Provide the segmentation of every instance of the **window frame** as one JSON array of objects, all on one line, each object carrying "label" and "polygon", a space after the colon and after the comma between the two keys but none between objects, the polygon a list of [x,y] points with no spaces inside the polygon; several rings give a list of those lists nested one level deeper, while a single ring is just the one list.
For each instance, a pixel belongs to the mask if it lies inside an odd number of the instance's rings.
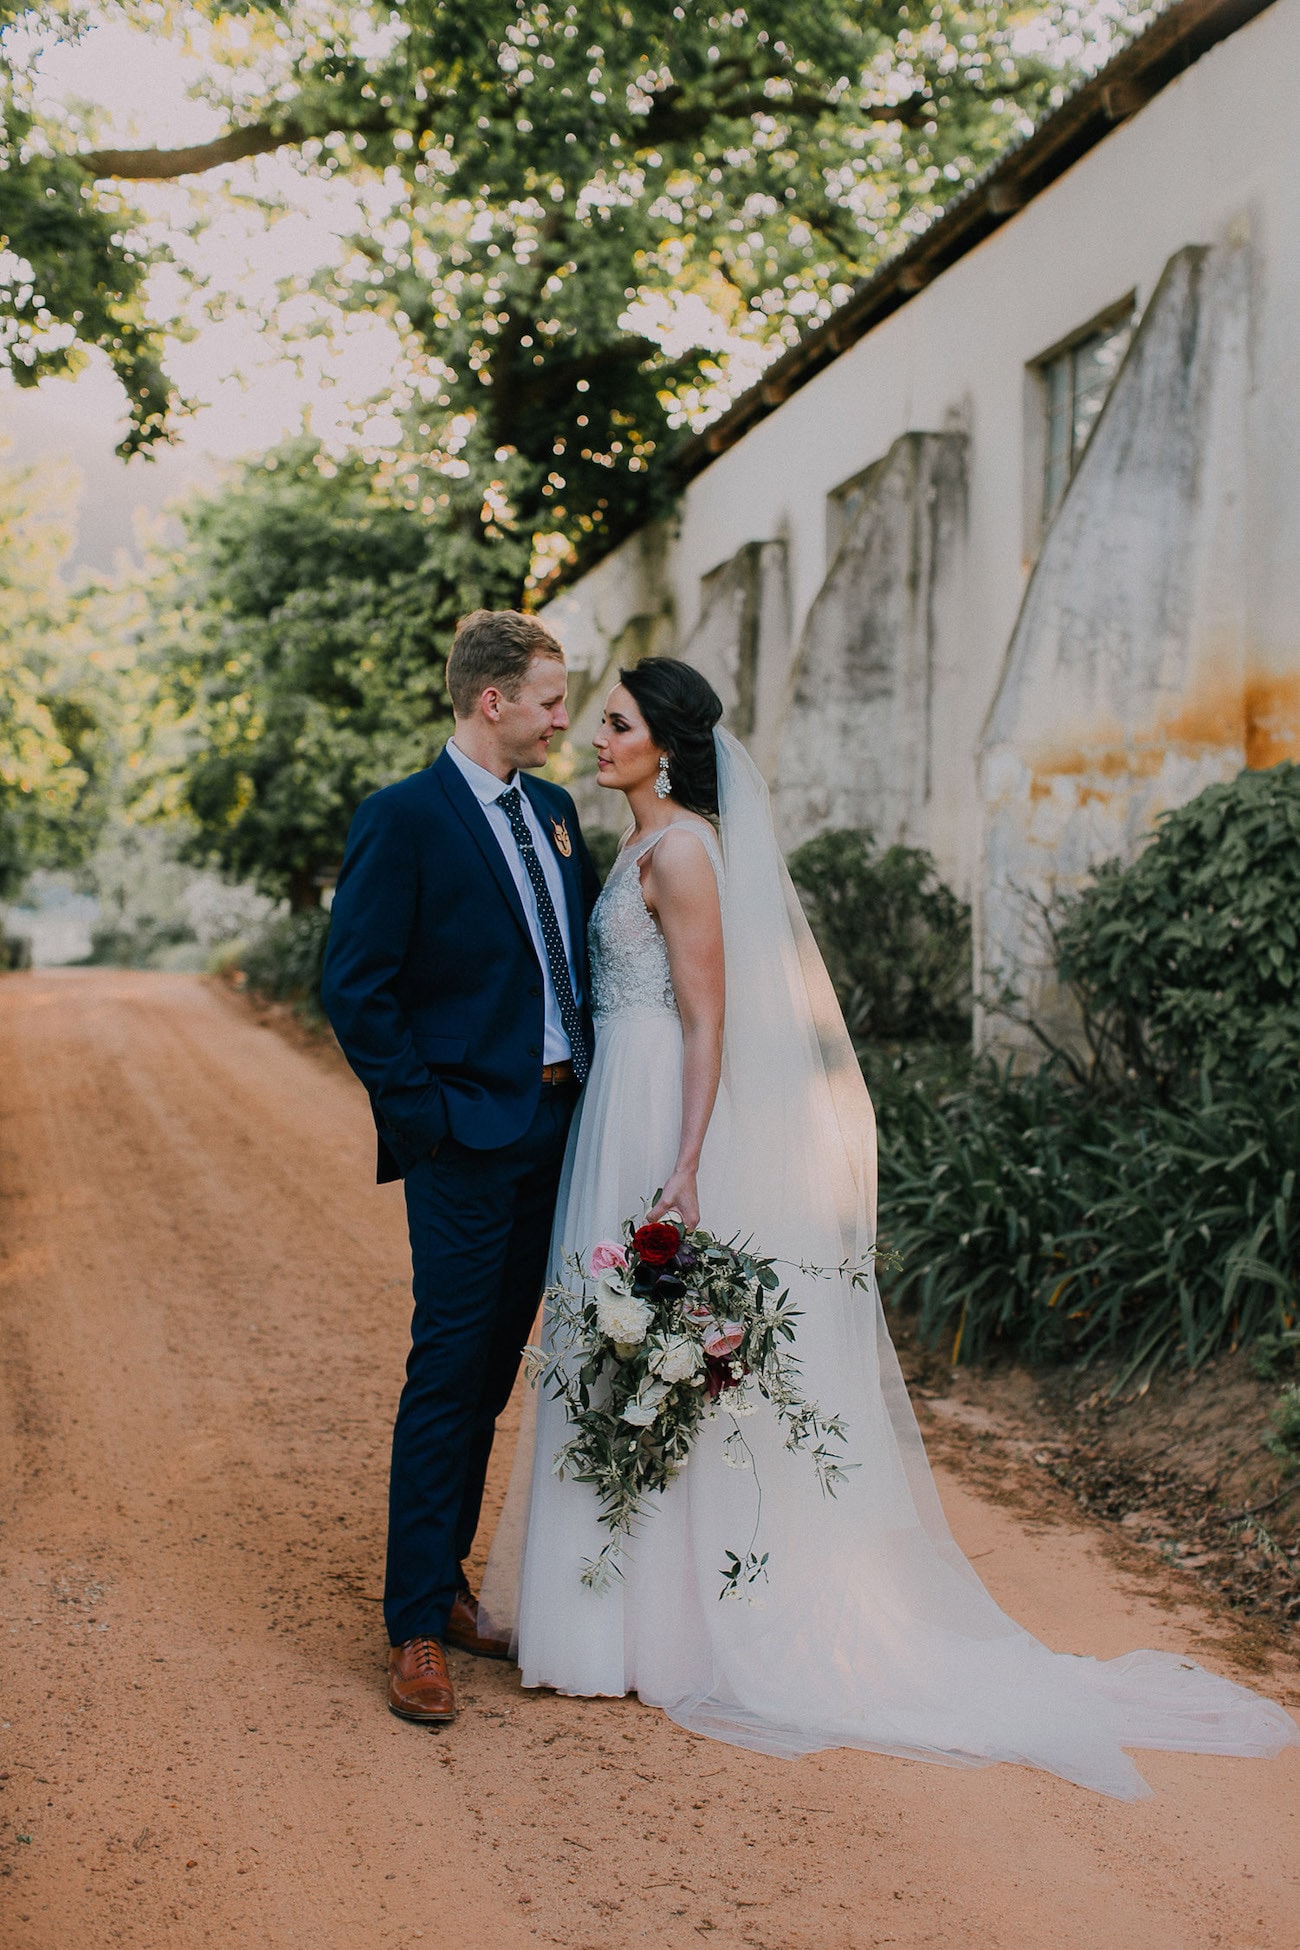
[{"label": "window frame", "polygon": [[1024,448],[1025,568],[1031,567],[1091,439],[1097,419],[1076,451],[1073,445],[1075,398],[1072,367],[1070,397],[1065,403],[1069,436],[1065,479],[1051,509],[1047,504],[1049,445],[1053,421],[1052,403],[1053,371],[1093,339],[1109,337],[1127,324],[1131,334],[1111,384],[1111,390],[1128,355],[1139,320],[1138,295],[1133,289],[1030,359],[1025,366],[1025,433]]}]

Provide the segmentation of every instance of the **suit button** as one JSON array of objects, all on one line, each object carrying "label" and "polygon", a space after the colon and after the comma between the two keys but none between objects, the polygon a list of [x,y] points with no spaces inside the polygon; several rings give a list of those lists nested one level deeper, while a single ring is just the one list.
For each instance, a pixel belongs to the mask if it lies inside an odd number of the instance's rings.
[{"label": "suit button", "polygon": [[541,1054],[541,1047],[534,1045],[529,1047],[529,1055],[532,1057],[539,1057]]},{"label": "suit button", "polygon": [[541,984],[532,984],[529,989],[529,995],[535,998],[541,996],[543,992]]}]

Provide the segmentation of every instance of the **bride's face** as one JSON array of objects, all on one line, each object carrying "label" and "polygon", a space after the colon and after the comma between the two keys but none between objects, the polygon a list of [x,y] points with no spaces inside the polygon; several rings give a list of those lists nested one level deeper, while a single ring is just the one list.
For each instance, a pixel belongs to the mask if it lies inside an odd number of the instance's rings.
[{"label": "bride's face", "polygon": [[627,792],[655,779],[663,751],[654,741],[634,698],[620,683],[612,689],[607,697],[601,725],[593,740],[597,756],[598,784]]}]

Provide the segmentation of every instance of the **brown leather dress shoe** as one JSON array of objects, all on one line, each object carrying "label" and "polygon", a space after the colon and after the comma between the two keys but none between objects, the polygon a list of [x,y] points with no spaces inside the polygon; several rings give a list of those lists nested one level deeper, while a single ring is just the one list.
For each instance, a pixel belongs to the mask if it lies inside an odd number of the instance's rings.
[{"label": "brown leather dress shoe", "polygon": [[510,1646],[508,1640],[490,1636],[480,1630],[479,1609],[478,1601],[467,1583],[463,1583],[453,1604],[445,1634],[447,1643],[459,1649],[481,1657],[504,1660],[510,1658]]},{"label": "brown leather dress shoe", "polygon": [[395,1715],[419,1723],[434,1725],[447,1724],[456,1718],[456,1707],[443,1648],[438,1638],[421,1635],[389,1649],[388,1707]]}]

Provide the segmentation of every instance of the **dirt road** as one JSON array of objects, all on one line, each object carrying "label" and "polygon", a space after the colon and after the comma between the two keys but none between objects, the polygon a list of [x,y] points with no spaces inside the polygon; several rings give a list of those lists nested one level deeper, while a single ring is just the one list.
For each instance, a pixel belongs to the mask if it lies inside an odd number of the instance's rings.
[{"label": "dirt road", "polygon": [[[888,1944],[980,1950],[1293,1950],[1300,1938],[1300,1751],[1271,1764],[1147,1755],[1154,1801],[1122,1806],[1018,1768],[963,1772],[845,1752],[784,1764],[692,1738],[634,1702],[576,1702],[520,1693],[513,1670],[453,1656],[464,1716],[441,1736],[398,1723],[384,1711],[379,1603],[387,1439],[406,1344],[407,1274],[400,1194],[371,1185],[372,1140],[361,1094],[342,1071],[258,1025],[240,1004],[197,978],[72,970],[0,978],[0,1604],[3,1620],[0,1792],[0,1945],[35,1950],[242,1945],[347,1950],[393,1945],[698,1950],[698,1945],[850,1950]],[[1087,1530],[1016,1517],[944,1476],[941,1486],[959,1535],[998,1597],[1053,1645],[1106,1655],[1140,1644],[1185,1649],[1231,1670],[1227,1627],[1119,1576]],[[1295,1704],[1295,1668],[1248,1675]]]}]

